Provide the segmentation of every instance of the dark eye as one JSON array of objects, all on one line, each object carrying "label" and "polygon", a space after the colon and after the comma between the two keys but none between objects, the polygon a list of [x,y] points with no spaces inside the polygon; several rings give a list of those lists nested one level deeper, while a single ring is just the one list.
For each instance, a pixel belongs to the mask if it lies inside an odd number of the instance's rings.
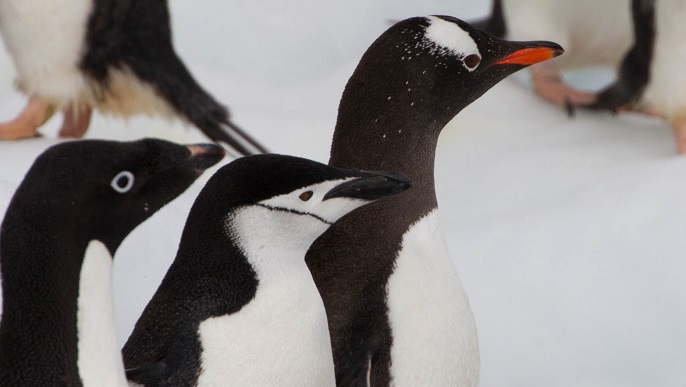
[{"label": "dark eye", "polygon": [[122,194],[127,192],[133,187],[135,180],[133,173],[126,171],[121,171],[112,179],[111,183],[111,187],[117,192]]},{"label": "dark eye", "polygon": [[313,196],[313,192],[311,191],[307,191],[300,194],[299,197],[302,201],[308,201]]},{"label": "dark eye", "polygon": [[481,59],[478,55],[474,54],[473,54],[466,56],[463,60],[464,64],[470,69],[472,69],[476,68],[479,64]]}]

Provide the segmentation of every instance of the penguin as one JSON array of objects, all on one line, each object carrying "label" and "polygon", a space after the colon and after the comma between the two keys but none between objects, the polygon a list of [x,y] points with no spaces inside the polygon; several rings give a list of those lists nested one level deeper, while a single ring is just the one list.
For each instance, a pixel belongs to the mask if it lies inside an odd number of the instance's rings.
[{"label": "penguin", "polygon": [[127,117],[137,114],[179,116],[196,126],[213,141],[225,142],[239,155],[267,152],[265,148],[231,121],[227,109],[199,85],[175,52],[172,41],[169,10],[166,0],[141,1],[129,0],[87,0],[46,2],[38,0],[3,0],[0,4],[0,30],[17,71],[16,85],[29,99],[27,106],[13,121],[0,124],[0,139],[7,140],[34,137],[38,128],[57,110],[63,110],[64,117],[59,137],[81,138],[88,128],[93,108],[105,114]]},{"label": "penguin", "polygon": [[618,70],[618,79],[599,93],[597,100],[585,107],[593,109],[607,109],[613,111],[634,111],[663,118],[671,123],[675,138],[676,149],[679,154],[686,154],[686,76],[682,74],[682,67],[686,54],[686,47],[681,40],[686,32],[686,28],[679,21],[686,13],[686,3],[678,0],[632,0],[633,38],[633,45],[624,58]]},{"label": "penguin", "polygon": [[388,172],[360,172],[331,167],[307,159],[278,155],[257,155],[238,159],[220,169],[206,184],[193,205],[186,223],[177,255],[158,289],[145,309],[123,349],[124,360],[130,381],[147,386],[331,386],[335,384],[333,362],[325,310],[304,259],[309,245],[337,219],[356,208],[386,196],[396,194],[410,188],[411,183],[404,175]]},{"label": "penguin", "polygon": [[561,70],[570,70],[598,66],[617,66],[631,45],[632,34],[631,27],[630,0],[612,0],[606,1],[584,0],[575,1],[557,0],[493,0],[493,8],[490,16],[473,24],[501,38],[523,40],[536,39],[542,37],[552,40],[566,48],[566,54],[557,60],[533,65],[530,70],[534,91],[545,100],[564,106],[571,112],[575,106],[586,105],[595,101],[597,93],[578,90],[566,84],[561,75]]},{"label": "penguin", "polygon": [[560,55],[564,51],[558,44],[544,41],[528,42],[505,41],[477,29],[463,21],[449,16],[411,17],[392,26],[369,47],[347,83],[340,102],[329,162],[331,166],[355,169],[389,169],[405,174],[413,181],[413,189],[356,210],[340,220],[313,243],[305,259],[326,306],[338,386],[475,386],[478,380],[479,351],[475,324],[467,297],[448,251],[440,226],[434,179],[434,160],[439,135],[447,123],[464,108],[504,78],[522,68]]},{"label": "penguin", "polygon": [[159,140],[147,140],[125,143],[96,140],[73,141],[58,144],[48,149],[36,159],[11,200],[0,229],[0,273],[2,277],[3,308],[0,323],[0,386],[124,386],[126,382],[122,361],[115,335],[110,276],[112,258],[121,242],[133,229],[187,189],[207,169],[224,158],[224,151],[215,144],[182,146]]}]

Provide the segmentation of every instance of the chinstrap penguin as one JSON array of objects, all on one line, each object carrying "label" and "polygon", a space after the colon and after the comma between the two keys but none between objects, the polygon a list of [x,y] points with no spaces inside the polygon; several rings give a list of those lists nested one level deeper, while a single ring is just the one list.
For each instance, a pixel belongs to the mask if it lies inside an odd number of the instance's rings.
[{"label": "chinstrap penguin", "polygon": [[11,200],[0,230],[0,270],[2,277],[3,312],[0,322],[0,386],[125,386],[126,382],[120,351],[116,341],[113,318],[110,274],[112,258],[121,242],[134,228],[187,189],[203,171],[221,160],[225,152],[215,144],[182,146],[159,140],[144,140],[128,143],[89,140],[63,143],[50,148],[37,158]]},{"label": "chinstrap penguin", "polygon": [[367,203],[408,189],[411,183],[404,175],[388,172],[362,172],[346,170],[295,157],[276,155],[258,155],[238,159],[219,170],[205,186],[194,203],[184,229],[178,253],[162,283],[141,316],[122,352],[130,381],[149,386],[335,386],[334,369],[325,309],[305,262],[305,253],[312,242],[341,216]]},{"label": "chinstrap penguin", "polygon": [[226,107],[220,104],[198,84],[175,52],[172,41],[169,11],[166,0],[141,1],[131,0],[80,0],[72,1],[4,0],[0,3],[0,27],[3,39],[17,70],[16,86],[30,98],[27,107],[12,121],[0,124],[0,139],[9,140],[35,136],[38,128],[59,109],[65,114],[59,137],[82,137],[89,125],[92,108],[104,113],[126,117],[137,114],[180,116],[199,128],[212,140],[227,143],[236,153],[243,155],[266,152],[266,149],[231,121]]},{"label": "chinstrap penguin", "polygon": [[327,309],[338,386],[473,386],[478,382],[479,352],[475,324],[466,295],[447,249],[439,224],[434,179],[434,161],[437,142],[442,129],[458,112],[507,76],[527,66],[560,55],[564,50],[553,42],[514,42],[502,40],[476,29],[461,20],[447,16],[414,17],[398,23],[381,35],[365,53],[345,88],[339,107],[329,164],[341,168],[397,170],[412,179],[414,189],[361,208],[342,218],[313,243],[305,258]]},{"label": "chinstrap penguin", "polygon": [[675,138],[677,153],[686,154],[686,76],[683,70],[683,66],[686,60],[686,46],[683,42],[686,30],[683,20],[686,15],[686,3],[679,0],[632,0],[634,42],[620,66],[618,79],[599,94],[597,101],[587,106],[594,109],[608,109],[614,111],[635,111],[664,118],[671,123]]},{"label": "chinstrap penguin", "polygon": [[595,93],[575,89],[564,82],[561,75],[561,70],[585,68],[596,66],[615,66],[619,63],[631,44],[631,27],[630,0],[579,0],[575,1],[559,0],[493,0],[492,14],[486,19],[473,24],[499,37],[511,39],[524,40],[543,38],[555,41],[565,48],[566,52],[564,56],[555,60],[531,66],[530,70],[534,89],[539,96],[554,103],[565,106],[572,111],[574,106],[589,104],[595,101]]}]

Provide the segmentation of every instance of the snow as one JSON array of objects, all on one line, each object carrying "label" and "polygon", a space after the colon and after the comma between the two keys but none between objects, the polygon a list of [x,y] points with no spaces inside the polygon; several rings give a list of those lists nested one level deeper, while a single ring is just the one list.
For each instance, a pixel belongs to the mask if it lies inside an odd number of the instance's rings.
[{"label": "snow", "polygon": [[[481,386],[682,386],[686,377],[686,283],[683,279],[686,220],[686,158],[676,156],[668,123],[628,114],[617,116],[579,112],[571,119],[562,110],[539,101],[528,89],[526,73],[502,82],[461,113],[442,133],[436,161],[440,214],[449,248],[467,291],[477,322],[482,357]],[[490,3],[464,0],[396,0],[324,2],[314,0],[243,2],[208,0],[201,3],[171,0],[176,47],[202,85],[231,108],[234,120],[273,150],[326,162],[340,93],[364,50],[392,21],[419,15],[446,14],[468,19],[485,15]],[[122,344],[174,256],[188,209],[206,177],[136,230],[125,241],[115,256],[114,279],[118,336]],[[96,116],[88,136],[119,139],[159,136],[179,142],[197,142],[203,138],[186,125],[150,118],[120,119]],[[0,208],[3,212],[34,157],[58,140],[52,138],[60,118],[50,121],[44,139],[0,144]],[[12,87],[14,69],[5,51],[0,52],[0,120],[12,117],[26,102]],[[599,87],[610,78],[607,70],[569,74],[575,85]]]}]

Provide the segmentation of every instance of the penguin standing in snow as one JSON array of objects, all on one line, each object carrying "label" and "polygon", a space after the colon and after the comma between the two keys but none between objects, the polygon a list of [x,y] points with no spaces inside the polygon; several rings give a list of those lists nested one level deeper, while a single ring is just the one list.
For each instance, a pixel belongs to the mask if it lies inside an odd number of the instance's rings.
[{"label": "penguin standing in snow", "polygon": [[178,253],[163,281],[138,321],[123,350],[127,374],[131,381],[148,386],[333,386],[335,382],[331,349],[324,306],[304,260],[305,254],[312,241],[343,215],[374,200],[406,190],[411,185],[405,176],[393,173],[348,171],[299,158],[277,155],[259,155],[238,159],[220,169],[208,182],[194,203],[184,229]]},{"label": "penguin standing in snow", "polygon": [[492,14],[487,19],[473,24],[497,36],[512,39],[523,40],[536,39],[542,37],[555,41],[565,48],[567,54],[556,60],[534,65],[530,69],[535,92],[544,99],[572,108],[576,106],[592,103],[596,98],[594,93],[577,90],[564,83],[561,76],[561,69],[571,69],[595,66],[615,66],[619,63],[631,44],[631,29],[630,0],[579,0],[575,1],[559,0],[493,0]]},{"label": "penguin standing in snow", "polygon": [[686,14],[686,3],[680,0],[632,0],[632,9],[634,32],[634,42],[620,66],[618,79],[599,94],[597,100],[588,106],[593,109],[632,110],[662,117],[669,121],[672,125],[678,153],[686,154],[686,75],[682,69],[686,60],[686,44],[682,41],[686,33],[686,27],[682,21]]},{"label": "penguin standing in snow", "polygon": [[15,120],[0,124],[0,139],[9,140],[34,137],[38,128],[57,110],[63,110],[64,119],[59,133],[60,137],[82,137],[89,125],[92,108],[104,113],[126,117],[136,114],[181,116],[202,130],[211,140],[225,142],[241,155],[266,152],[265,148],[230,121],[227,109],[200,87],[175,52],[172,44],[169,12],[166,0],[137,1],[133,0],[78,0],[74,1],[2,0],[0,4],[0,28],[6,46],[14,62],[17,72],[17,87],[30,98],[28,105]]},{"label": "penguin standing in snow", "polygon": [[2,278],[3,309],[0,324],[0,386],[124,386],[126,382],[122,361],[115,335],[110,276],[112,257],[122,241],[134,228],[187,189],[203,171],[221,160],[225,152],[217,145],[200,145],[182,146],[159,140],[145,140],[129,143],[90,140],[59,144],[47,150],[35,161],[11,200],[0,230],[0,271]]},{"label": "penguin standing in snow", "polygon": [[329,165],[345,168],[395,170],[408,176],[413,182],[413,189],[361,208],[341,219],[313,243],[305,258],[327,309],[338,386],[475,386],[478,380],[479,352],[475,324],[467,297],[448,251],[440,228],[434,180],[434,158],[440,132],[455,115],[505,77],[529,65],[553,58],[564,52],[559,45],[549,42],[514,42],[502,40],[474,28],[461,20],[446,15],[406,19],[394,25],[379,37],[366,52],[348,82],[340,102]]}]

